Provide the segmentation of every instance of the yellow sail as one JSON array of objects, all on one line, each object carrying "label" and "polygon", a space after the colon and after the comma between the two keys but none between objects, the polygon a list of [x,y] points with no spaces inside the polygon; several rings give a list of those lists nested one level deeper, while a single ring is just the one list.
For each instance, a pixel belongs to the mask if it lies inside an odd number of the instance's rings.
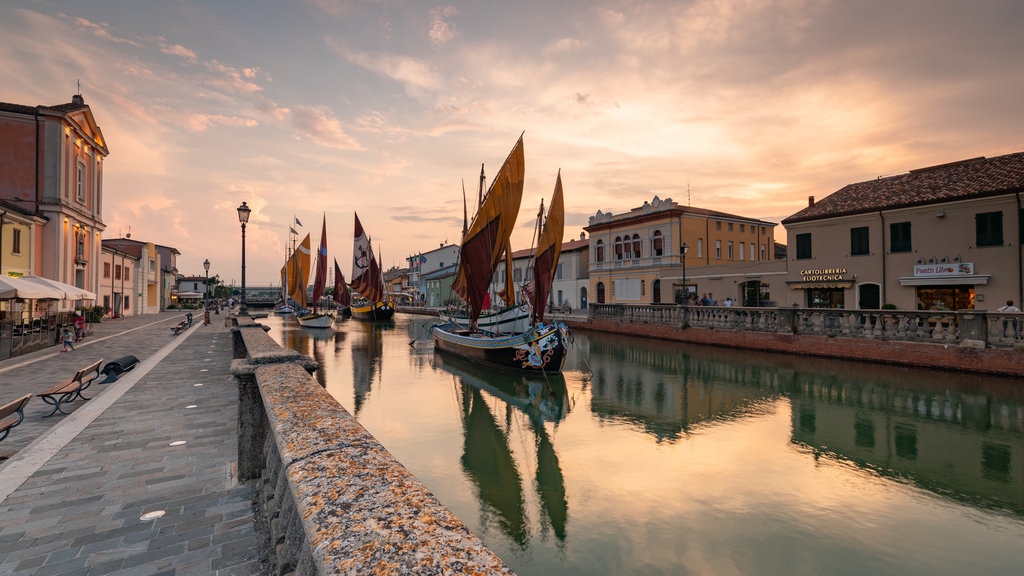
[{"label": "yellow sail", "polygon": [[493,273],[510,244],[510,239],[521,204],[525,172],[525,165],[522,135],[517,142],[494,179],[462,241],[459,264],[452,290],[467,303],[472,320],[479,317]]},{"label": "yellow sail", "polygon": [[308,233],[303,241],[299,244],[289,259],[288,270],[289,279],[288,284],[289,296],[301,307],[305,307],[307,303],[306,292],[306,288],[311,267],[310,235]]},{"label": "yellow sail", "polygon": [[564,204],[561,179],[559,171],[547,217],[539,235],[537,248],[534,261],[534,280],[535,284],[532,303],[534,314],[538,320],[543,321],[545,308],[557,268],[560,255],[564,226]]}]

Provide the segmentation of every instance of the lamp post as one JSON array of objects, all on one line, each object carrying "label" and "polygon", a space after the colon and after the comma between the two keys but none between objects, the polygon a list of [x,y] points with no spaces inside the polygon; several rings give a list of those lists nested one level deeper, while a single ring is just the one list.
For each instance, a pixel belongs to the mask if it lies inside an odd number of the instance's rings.
[{"label": "lamp post", "polygon": [[244,201],[237,209],[238,216],[241,227],[242,250],[241,253],[241,289],[242,291],[240,305],[239,316],[248,316],[247,305],[245,273],[245,229],[251,210]]},{"label": "lamp post", "polygon": [[688,251],[688,245],[684,242],[680,247],[680,252],[682,264],[683,293],[684,303],[684,311],[686,306],[688,306],[689,294],[688,288],[686,284],[686,255]]},{"label": "lamp post", "polygon": [[203,267],[205,272],[206,279],[204,285],[204,309],[209,308],[209,271],[211,264],[209,260],[205,259],[203,263]]}]

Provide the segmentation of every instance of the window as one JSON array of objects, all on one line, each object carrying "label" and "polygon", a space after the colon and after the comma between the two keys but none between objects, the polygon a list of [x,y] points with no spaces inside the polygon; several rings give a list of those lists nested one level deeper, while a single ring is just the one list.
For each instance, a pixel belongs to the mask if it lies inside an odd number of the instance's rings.
[{"label": "window", "polygon": [[596,262],[603,262],[605,259],[605,248],[603,240],[600,239],[596,241]]},{"label": "window", "polygon": [[864,255],[869,254],[869,227],[858,227],[850,229],[851,239],[851,244],[850,251],[851,255]]},{"label": "window", "polygon": [[796,259],[808,259],[812,257],[812,239],[810,233],[796,234]]},{"label": "window", "polygon": [[721,229],[721,223],[720,221],[716,221],[715,224],[715,229],[718,231],[722,230]]},{"label": "window", "polygon": [[659,257],[664,255],[664,240],[661,232],[662,231],[658,230],[653,233],[652,248],[652,252],[654,257]]},{"label": "window", "polygon": [[760,248],[760,256],[759,256],[761,261],[766,261],[766,245],[761,243]]},{"label": "window", "polygon": [[115,265],[114,272],[114,279],[116,280],[120,280],[121,278],[121,272],[122,268],[121,265]]},{"label": "window", "polygon": [[697,241],[697,256],[698,258],[702,258],[704,257],[703,250],[703,240],[704,239],[700,238]]},{"label": "window", "polygon": [[727,244],[727,259],[729,260],[733,260],[734,256],[734,246],[732,241],[728,241]]},{"label": "window", "polygon": [[734,227],[733,223],[731,221],[727,226],[728,231],[733,231]]},{"label": "window", "polygon": [[621,261],[624,257],[624,253],[623,242],[621,237],[616,237],[614,242],[615,258],[616,261]]},{"label": "window", "polygon": [[[558,280],[562,280],[563,278],[563,264],[559,263],[556,269],[556,279]],[[561,301],[561,298],[559,298],[559,301]]]},{"label": "window", "polygon": [[124,309],[126,310],[130,309],[130,304],[129,306],[130,301],[130,297],[126,295],[126,296],[123,297],[124,301]]},{"label": "window", "polygon": [[17,228],[12,229],[12,253],[18,255],[16,254],[21,254],[21,229]]},{"label": "window", "polygon": [[755,261],[756,248],[754,243],[750,243],[749,246],[749,259],[751,262]]},{"label": "window", "polygon": [[739,231],[741,232],[745,232],[745,224],[742,224],[742,222],[739,226]]},{"label": "window", "polygon": [[739,241],[738,246],[739,251],[738,254],[738,260],[742,261],[743,259],[744,261],[744,243]]},{"label": "window", "polygon": [[999,246],[1003,245],[1003,237],[1002,212],[992,212],[976,214],[976,246]]},{"label": "window", "polygon": [[77,166],[76,185],[76,197],[79,202],[85,202],[86,171],[86,167],[84,162],[79,162]]},{"label": "window", "polygon": [[637,258],[637,259],[642,257],[641,242],[639,234],[634,234],[632,238],[632,258]]},{"label": "window", "polygon": [[130,280],[129,275],[130,277],[129,271],[130,273],[130,267],[126,266],[123,269],[123,277],[125,281],[129,281]]},{"label": "window", "polygon": [[103,277],[106,278],[110,278],[111,272],[111,264],[106,262],[104,262]]},{"label": "window", "polygon": [[911,222],[890,223],[890,250],[892,253],[905,252],[912,252],[911,233]]},{"label": "window", "polygon": [[722,256],[722,250],[721,241],[716,239],[715,244],[715,255],[716,259],[721,260]]}]

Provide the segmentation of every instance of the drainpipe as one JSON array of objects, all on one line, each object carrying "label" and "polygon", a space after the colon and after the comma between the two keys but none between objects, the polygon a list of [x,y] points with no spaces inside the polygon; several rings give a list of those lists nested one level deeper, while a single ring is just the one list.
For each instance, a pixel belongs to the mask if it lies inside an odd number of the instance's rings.
[{"label": "drainpipe", "polygon": [[879,215],[881,223],[881,246],[882,264],[881,301],[880,307],[881,306],[887,303],[886,288],[887,290],[887,279],[886,250],[885,246],[886,242],[885,235],[885,220],[883,211],[879,209]]},{"label": "drainpipe", "polygon": [[1018,271],[1018,303],[1024,302],[1024,269],[1022,269],[1022,260],[1024,260],[1024,248],[1022,248],[1020,241],[1024,234],[1021,229],[1022,224],[1021,219],[1021,211],[1022,209],[1020,191],[1015,194],[1018,212],[1017,213],[1018,227],[1018,259],[1017,263]]}]

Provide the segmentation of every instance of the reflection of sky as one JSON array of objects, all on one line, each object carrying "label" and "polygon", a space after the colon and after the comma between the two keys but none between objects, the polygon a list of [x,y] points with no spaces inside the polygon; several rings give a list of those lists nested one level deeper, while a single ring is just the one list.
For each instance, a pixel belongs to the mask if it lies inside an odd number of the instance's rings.
[{"label": "reflection of sky", "polygon": [[248,285],[277,283],[289,226],[296,215],[315,236],[322,210],[343,271],[349,270],[353,207],[382,250],[384,267],[459,236],[461,181],[471,188],[482,162],[492,175],[520,132],[526,131],[526,191],[514,245],[529,247],[533,212],[561,169],[566,192],[566,238],[574,238],[597,210],[622,213],[658,196],[692,206],[777,221],[849,183],[951,161],[1024,150],[1020,133],[1024,5],[1017,1],[902,0],[898,3],[795,0],[789,2],[622,0],[423,3],[405,1],[201,2],[5,0],[0,6],[0,81],[2,100],[30,106],[66,103],[80,84],[112,152],[104,164],[104,219],[108,238],[124,233],[178,249],[181,273],[201,275],[204,257],[212,261],[211,274],[238,281],[238,228],[234,209],[244,200],[250,204]]},{"label": "reflection of sky", "polygon": [[[553,446],[564,483],[567,513],[565,542],[560,542],[543,523],[545,510],[534,481],[538,465],[537,434],[528,416],[493,397],[482,396],[506,440],[522,481],[523,509],[528,521],[528,546],[521,551],[499,526],[482,518],[473,483],[462,470],[463,438],[458,377],[415,359],[433,356],[432,346],[409,346],[408,332],[400,329],[384,335],[381,374],[358,420],[520,574],[557,574],[564,565],[586,574],[907,574],[966,573],[1007,574],[1024,560],[1024,519],[971,508],[962,503],[834,457],[820,456],[794,441],[792,404],[788,399],[764,395],[756,388],[738,418],[728,415],[707,420],[671,442],[659,441],[656,435],[628,419],[598,418],[592,409],[591,383],[577,370],[565,373],[570,409],[563,420],[544,423],[544,433]],[[327,361],[329,370],[346,377],[329,381],[328,390],[351,411],[351,351],[343,350]],[[741,362],[715,364],[709,350],[701,367],[743,374]],[[903,371],[863,370],[882,380],[887,374],[898,380]],[[767,362],[753,365],[770,375],[784,372]],[[351,345],[355,333],[348,333],[344,346]]]}]

